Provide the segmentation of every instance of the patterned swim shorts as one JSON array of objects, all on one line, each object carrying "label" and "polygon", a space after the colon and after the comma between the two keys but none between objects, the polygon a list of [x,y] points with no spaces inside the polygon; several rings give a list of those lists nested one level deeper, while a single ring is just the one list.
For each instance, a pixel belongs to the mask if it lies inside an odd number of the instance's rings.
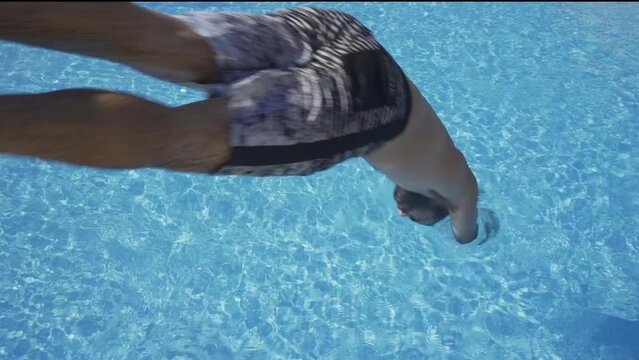
[{"label": "patterned swim shorts", "polygon": [[263,14],[196,12],[177,16],[210,42],[216,53],[216,61],[222,75],[222,83],[206,85],[211,97],[222,96],[229,98],[231,161],[215,171],[216,174],[266,176],[307,175],[327,169],[349,158],[364,155],[378,148],[401,133],[405,127],[410,110],[410,94],[406,77],[395,61],[375,39],[371,31],[350,15],[338,11],[305,7]]}]

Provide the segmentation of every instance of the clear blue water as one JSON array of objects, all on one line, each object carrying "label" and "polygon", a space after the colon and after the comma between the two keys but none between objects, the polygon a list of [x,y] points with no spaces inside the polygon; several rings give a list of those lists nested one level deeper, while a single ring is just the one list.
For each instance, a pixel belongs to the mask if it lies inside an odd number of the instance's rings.
[{"label": "clear blue water", "polygon": [[[4,155],[0,157],[0,359],[638,359],[639,351],[639,4],[525,3],[349,3],[317,4],[351,12],[371,28],[427,97],[442,118],[459,148],[464,152],[483,189],[481,205],[496,210],[503,225],[498,237],[480,247],[456,245],[445,230],[421,227],[396,216],[391,183],[358,158],[311,177],[266,179],[178,174],[156,170],[112,171],[76,167]],[[41,92],[74,87],[93,87],[131,92],[172,106],[202,99],[203,94],[143,76],[121,65],[3,42],[0,46],[0,92]],[[267,12],[293,3],[143,3],[147,7],[173,14],[191,10]]]}]

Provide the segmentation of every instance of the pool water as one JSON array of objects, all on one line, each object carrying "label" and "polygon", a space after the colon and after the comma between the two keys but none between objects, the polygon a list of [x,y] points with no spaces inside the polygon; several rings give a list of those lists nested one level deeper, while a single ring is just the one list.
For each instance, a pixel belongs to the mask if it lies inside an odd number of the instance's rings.
[{"label": "pool water", "polygon": [[[476,175],[483,192],[479,205],[495,210],[502,224],[498,236],[481,246],[457,246],[445,224],[432,229],[398,218],[392,197],[393,184],[357,158],[311,177],[213,177],[152,170],[120,171],[92,169],[5,155],[0,157],[0,359],[635,359],[639,356],[639,4],[628,3],[303,3],[348,11],[369,27],[430,101]],[[204,99],[203,93],[153,79],[117,64],[0,41],[0,91],[4,93],[43,92],[75,87],[91,87],[134,93],[170,106]],[[266,12],[302,3],[139,3],[170,15],[194,10]]]}]

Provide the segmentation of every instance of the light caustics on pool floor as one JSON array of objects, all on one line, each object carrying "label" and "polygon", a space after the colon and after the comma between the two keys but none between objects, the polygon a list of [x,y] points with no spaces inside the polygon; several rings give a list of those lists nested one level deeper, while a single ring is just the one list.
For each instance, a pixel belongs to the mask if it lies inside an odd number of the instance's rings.
[{"label": "light caustics on pool floor", "polygon": [[[639,357],[635,338],[639,337],[638,171],[637,117],[639,8],[636,4],[377,3],[334,3],[329,6],[354,14],[372,29],[437,110],[459,148],[464,152],[482,187],[481,204],[496,211],[503,225],[498,237],[480,247],[454,245],[444,224],[431,230],[398,218],[392,198],[393,185],[360,160],[352,160],[312,177],[263,179],[176,174],[156,170],[104,171],[6,156],[0,159],[0,358],[72,359],[308,359],[436,359],[553,359],[631,359]],[[196,91],[156,81],[115,64],[0,42],[0,88],[3,93],[42,92],[74,87],[94,87],[135,93],[173,106],[204,98]],[[189,10],[223,10],[263,12],[295,4],[285,3],[141,3],[151,8],[173,14]]]}]

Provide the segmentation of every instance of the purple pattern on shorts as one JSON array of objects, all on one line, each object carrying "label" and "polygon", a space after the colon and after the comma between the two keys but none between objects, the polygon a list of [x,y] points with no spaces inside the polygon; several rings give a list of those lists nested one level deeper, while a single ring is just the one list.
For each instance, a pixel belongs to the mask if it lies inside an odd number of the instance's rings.
[{"label": "purple pattern on shorts", "polygon": [[[178,16],[201,35],[208,39],[216,51],[216,62],[222,73],[223,83],[208,85],[211,95],[227,95],[231,119],[230,143],[234,147],[279,146],[318,142],[368,130],[396,121],[406,121],[408,109],[405,101],[407,94],[406,80],[401,70],[389,56],[383,60],[383,65],[388,74],[388,94],[397,99],[396,106],[382,106],[358,112],[354,111],[351,99],[351,87],[343,63],[344,56],[382,48],[369,30],[352,16],[338,11],[305,7],[286,10],[266,15],[238,13],[194,13]],[[302,162],[258,167],[224,166],[216,174],[237,174],[261,176],[276,175],[307,175],[330,167],[349,158],[363,155],[381,146],[383,142],[375,142],[323,159],[308,159]]]}]

